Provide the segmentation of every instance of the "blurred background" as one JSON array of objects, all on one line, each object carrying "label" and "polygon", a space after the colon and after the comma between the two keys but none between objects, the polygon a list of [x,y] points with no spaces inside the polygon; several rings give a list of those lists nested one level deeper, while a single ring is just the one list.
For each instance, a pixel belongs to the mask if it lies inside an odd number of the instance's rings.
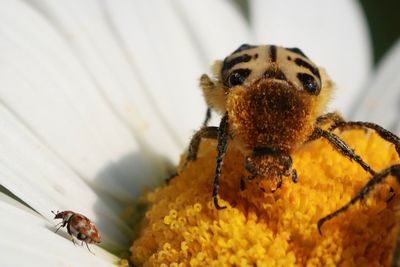
[{"label": "blurred background", "polygon": [[400,18],[399,14],[400,6],[400,1],[393,0],[387,1],[361,0],[360,2],[362,6],[367,17],[368,23],[370,28],[373,45],[374,59],[375,64],[380,60],[383,55],[394,43],[398,39],[400,35]]},{"label": "blurred background", "polygon": [[[375,65],[377,64],[384,54],[395,42],[400,36],[400,18],[399,14],[400,6],[400,1],[392,0],[385,1],[365,0],[361,0],[359,1],[364,11],[367,19],[373,45],[373,57]],[[233,0],[243,13],[247,19],[249,16],[249,0]]]}]

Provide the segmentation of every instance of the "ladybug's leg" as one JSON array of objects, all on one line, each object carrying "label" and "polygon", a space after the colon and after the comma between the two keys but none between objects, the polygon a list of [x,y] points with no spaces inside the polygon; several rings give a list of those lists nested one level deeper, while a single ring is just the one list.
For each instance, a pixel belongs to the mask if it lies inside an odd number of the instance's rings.
[{"label": "ladybug's leg", "polygon": [[65,227],[65,225],[68,223],[65,221],[63,221],[57,224],[56,225],[56,226],[61,225],[56,229],[55,233],[57,233],[60,228]]},{"label": "ladybug's leg", "polygon": [[203,127],[207,127],[208,123],[211,118],[211,109],[209,108],[207,108],[206,113],[205,119],[203,123]]},{"label": "ladybug's leg", "polygon": [[83,241],[86,245],[86,246],[90,253],[93,253],[91,254],[95,255],[90,249],[88,245],[88,243]]}]

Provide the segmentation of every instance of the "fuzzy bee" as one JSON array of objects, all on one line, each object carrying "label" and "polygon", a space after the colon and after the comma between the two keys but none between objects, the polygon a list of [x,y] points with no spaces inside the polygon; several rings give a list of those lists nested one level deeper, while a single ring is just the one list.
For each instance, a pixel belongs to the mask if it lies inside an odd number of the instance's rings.
[{"label": "fuzzy bee", "polygon": [[[372,179],[366,186],[351,202],[343,208],[321,219],[318,224],[319,228],[325,221],[345,210],[353,203],[360,199],[387,175],[394,174],[400,178],[400,166],[396,165],[377,173],[341,139],[332,131],[336,129],[361,128],[374,130],[384,139],[394,144],[398,153],[400,153],[400,141],[398,137],[376,124],[365,122],[347,122],[336,112],[324,114],[326,106],[334,89],[333,83],[322,68],[318,68],[299,48],[287,48],[270,45],[261,45],[257,46],[244,44],[222,61],[216,61],[212,68],[214,75],[213,79],[203,73],[200,79],[200,83],[208,108],[204,125],[193,137],[190,143],[186,162],[195,161],[201,138],[217,139],[217,156],[212,195],[215,207],[219,209],[226,208],[218,203],[219,178],[228,143],[237,147],[245,157],[244,165],[249,175],[242,178],[241,188],[244,188],[246,180],[255,179],[273,179],[278,189],[282,184],[282,177],[290,177],[296,183],[298,179],[296,170],[292,168],[292,154],[306,143],[322,138],[328,141],[336,151],[357,164],[372,176]],[[210,109],[222,115],[219,127],[207,126]]]},{"label": "fuzzy bee", "polygon": [[64,211],[58,212],[51,211],[55,215],[54,219],[63,219],[59,224],[61,225],[54,231],[56,232],[62,227],[67,227],[67,231],[72,238],[72,242],[75,244],[73,237],[76,237],[77,239],[82,241],[82,244],[85,243],[89,251],[91,252],[89,248],[88,243],[101,243],[101,238],[100,233],[95,224],[85,216],[81,214],[70,211]]}]

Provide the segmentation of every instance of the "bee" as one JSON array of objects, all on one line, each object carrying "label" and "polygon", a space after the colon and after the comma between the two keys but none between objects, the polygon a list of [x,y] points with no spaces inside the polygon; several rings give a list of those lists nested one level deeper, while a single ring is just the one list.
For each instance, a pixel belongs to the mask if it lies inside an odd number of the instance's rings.
[{"label": "bee", "polygon": [[[338,112],[324,113],[334,87],[333,83],[323,69],[317,67],[299,48],[288,48],[271,45],[255,45],[243,44],[223,60],[216,61],[212,67],[213,78],[203,74],[199,81],[208,107],[206,119],[202,128],[195,133],[190,142],[186,163],[196,160],[197,153],[202,138],[217,139],[217,155],[212,194],[214,204],[217,209],[227,208],[219,205],[218,198],[219,180],[228,144],[237,147],[244,156],[244,166],[249,174],[240,180],[240,188],[244,190],[246,180],[259,179],[271,179],[276,185],[275,190],[282,186],[282,177],[290,177],[294,183],[298,182],[297,172],[292,166],[291,155],[305,144],[321,138],[327,140],[337,152],[357,164],[372,176],[371,180],[353,202],[363,197],[373,186],[389,174],[398,173],[400,168],[396,165],[378,174],[339,137],[333,131],[337,129],[357,128],[374,130],[384,139],[394,144],[400,153],[399,138],[385,129],[373,123],[345,121]],[[222,115],[219,126],[207,126],[210,109]],[[346,207],[321,219],[318,226],[346,209]]]},{"label": "bee", "polygon": [[73,237],[76,237],[77,239],[82,241],[82,246],[84,242],[91,253],[89,248],[88,243],[101,243],[101,236],[99,231],[94,223],[84,215],[70,211],[64,211],[58,212],[51,211],[55,215],[54,219],[62,219],[62,221],[57,225],[61,225],[54,231],[56,232],[62,227],[67,227],[68,234],[72,236],[72,242],[75,244]]}]

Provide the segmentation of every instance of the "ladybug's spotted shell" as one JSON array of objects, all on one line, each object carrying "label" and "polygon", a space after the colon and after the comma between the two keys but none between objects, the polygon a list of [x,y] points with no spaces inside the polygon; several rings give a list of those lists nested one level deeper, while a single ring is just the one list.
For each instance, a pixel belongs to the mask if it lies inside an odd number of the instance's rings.
[{"label": "ladybug's spotted shell", "polygon": [[94,223],[85,216],[81,214],[70,211],[63,211],[56,214],[54,219],[62,219],[63,226],[67,226],[68,233],[78,239],[87,243],[101,243],[101,236],[99,231]]},{"label": "ladybug's spotted shell", "polygon": [[101,241],[100,233],[94,223],[89,220],[88,218],[83,215],[76,213],[70,218],[67,228],[69,233],[74,236],[78,239],[84,241],[88,243],[100,243]]}]

